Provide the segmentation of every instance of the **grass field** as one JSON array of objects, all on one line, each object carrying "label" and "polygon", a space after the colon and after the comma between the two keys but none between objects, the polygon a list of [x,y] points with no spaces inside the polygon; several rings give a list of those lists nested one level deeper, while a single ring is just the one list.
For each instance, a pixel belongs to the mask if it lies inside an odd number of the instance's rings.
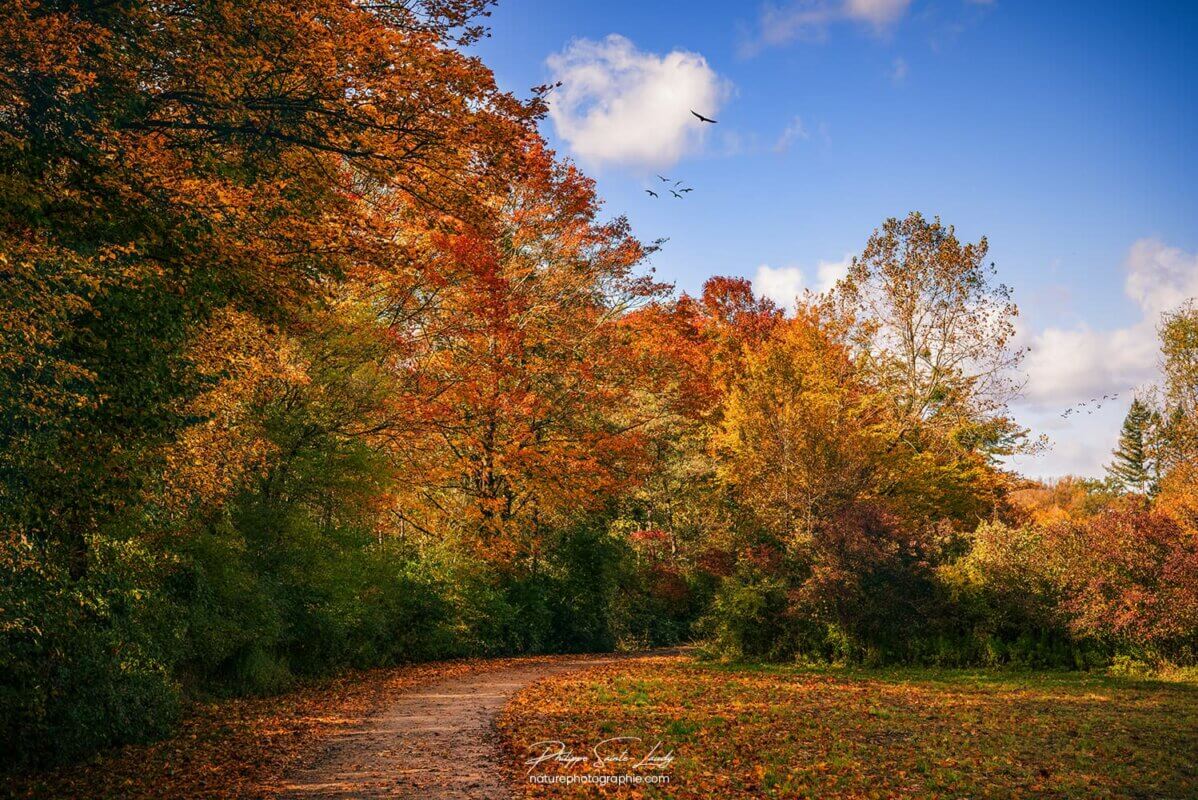
[{"label": "grass field", "polygon": [[[975,670],[861,670],[707,665],[676,657],[642,665],[611,665],[595,671],[541,681],[512,700],[500,721],[517,795],[526,797],[631,796],[695,798],[891,798],[1198,798],[1198,683],[1116,678],[1084,673],[1033,673]],[[668,785],[532,784],[530,775],[666,774]],[[530,766],[527,759],[551,753],[556,746],[530,744],[562,741],[561,756]],[[658,740],[660,761],[637,765]],[[639,737],[640,741],[603,742],[614,737]]]}]

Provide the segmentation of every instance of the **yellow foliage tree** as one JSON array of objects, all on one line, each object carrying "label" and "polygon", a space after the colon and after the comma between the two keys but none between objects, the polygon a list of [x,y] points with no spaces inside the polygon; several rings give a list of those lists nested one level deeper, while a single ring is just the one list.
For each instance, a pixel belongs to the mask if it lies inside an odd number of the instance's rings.
[{"label": "yellow foliage tree", "polygon": [[882,422],[883,398],[860,381],[838,326],[813,307],[803,307],[796,316],[779,325],[761,348],[747,355],[743,377],[733,386],[715,443],[722,456],[722,477],[766,526],[781,535],[809,535],[816,520],[838,512],[849,503],[875,492],[877,470],[882,466],[886,440]]}]

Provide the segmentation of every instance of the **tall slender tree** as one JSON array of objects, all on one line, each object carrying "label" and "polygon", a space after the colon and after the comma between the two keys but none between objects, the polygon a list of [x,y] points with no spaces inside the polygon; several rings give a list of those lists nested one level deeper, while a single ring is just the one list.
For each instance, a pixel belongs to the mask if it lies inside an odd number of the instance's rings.
[{"label": "tall slender tree", "polygon": [[1155,444],[1161,478],[1161,489],[1157,504],[1192,530],[1198,530],[1198,301],[1192,299],[1170,314],[1166,314],[1159,330],[1161,340],[1162,372],[1165,378],[1163,415],[1165,422]]},{"label": "tall slender tree", "polygon": [[926,447],[929,440],[920,433],[931,430],[952,435],[933,437],[937,442],[958,444],[994,455],[1007,454],[1024,445],[1026,432],[1012,422],[1005,406],[1020,388],[1014,378],[1025,351],[1013,346],[1017,309],[1008,286],[995,282],[996,268],[986,262],[989,247],[985,236],[975,243],[961,242],[953,227],[913,212],[903,219],[890,218],[870,237],[862,254],[854,258],[845,278],[839,282],[830,300],[856,321],[853,337],[855,350],[876,385],[885,388],[901,424],[897,429],[906,446]]},{"label": "tall slender tree", "polygon": [[491,556],[506,558],[535,552],[538,530],[598,505],[641,472],[642,429],[652,415],[635,404],[640,391],[631,335],[620,319],[631,308],[661,295],[665,288],[637,270],[650,248],[633,238],[625,220],[601,221],[593,183],[535,140],[529,143],[510,185],[493,197],[494,219],[484,225],[463,225],[452,233],[433,236],[437,267],[445,282],[418,328],[400,338],[424,340],[405,365],[422,419],[418,435],[402,443],[398,457],[412,465],[410,482],[417,496],[405,502],[405,515],[436,531],[457,528],[478,539]]},{"label": "tall slender tree", "polygon": [[1165,315],[1159,331],[1161,340],[1162,369],[1165,379],[1164,392],[1165,416],[1168,420],[1162,443],[1162,471],[1177,465],[1198,460],[1198,304],[1192,299],[1175,312]]},{"label": "tall slender tree", "polygon": [[1145,493],[1151,490],[1154,482],[1152,478],[1152,462],[1150,451],[1153,422],[1153,413],[1146,403],[1137,397],[1132,403],[1123,424],[1118,444],[1113,453],[1113,462],[1106,468],[1110,480],[1123,491]]}]

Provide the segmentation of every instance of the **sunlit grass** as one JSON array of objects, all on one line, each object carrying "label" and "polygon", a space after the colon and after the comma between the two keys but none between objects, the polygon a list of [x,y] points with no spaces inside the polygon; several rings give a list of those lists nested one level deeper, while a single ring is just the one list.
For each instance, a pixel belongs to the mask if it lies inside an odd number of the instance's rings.
[{"label": "sunlit grass", "polygon": [[[581,675],[559,677],[531,687],[513,701],[501,723],[515,763],[529,742],[558,738],[580,753],[613,734],[661,742],[676,753],[669,786],[639,788],[648,797],[1061,797],[1198,797],[1198,684],[1176,673],[1167,680],[1118,678],[1095,673],[982,670],[816,668],[812,667],[713,665],[677,660],[617,665]],[[516,788],[529,796],[573,796],[629,791],[615,787],[531,785],[517,775]]]}]

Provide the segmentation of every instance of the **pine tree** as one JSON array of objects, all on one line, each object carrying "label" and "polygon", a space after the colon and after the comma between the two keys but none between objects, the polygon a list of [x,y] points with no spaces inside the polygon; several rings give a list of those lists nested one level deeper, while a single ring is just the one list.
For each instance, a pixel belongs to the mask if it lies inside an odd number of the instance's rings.
[{"label": "pine tree", "polygon": [[1152,466],[1149,454],[1154,415],[1148,406],[1138,398],[1133,400],[1123,424],[1118,444],[1113,453],[1113,462],[1106,467],[1109,481],[1122,491],[1149,492],[1152,488]]}]

